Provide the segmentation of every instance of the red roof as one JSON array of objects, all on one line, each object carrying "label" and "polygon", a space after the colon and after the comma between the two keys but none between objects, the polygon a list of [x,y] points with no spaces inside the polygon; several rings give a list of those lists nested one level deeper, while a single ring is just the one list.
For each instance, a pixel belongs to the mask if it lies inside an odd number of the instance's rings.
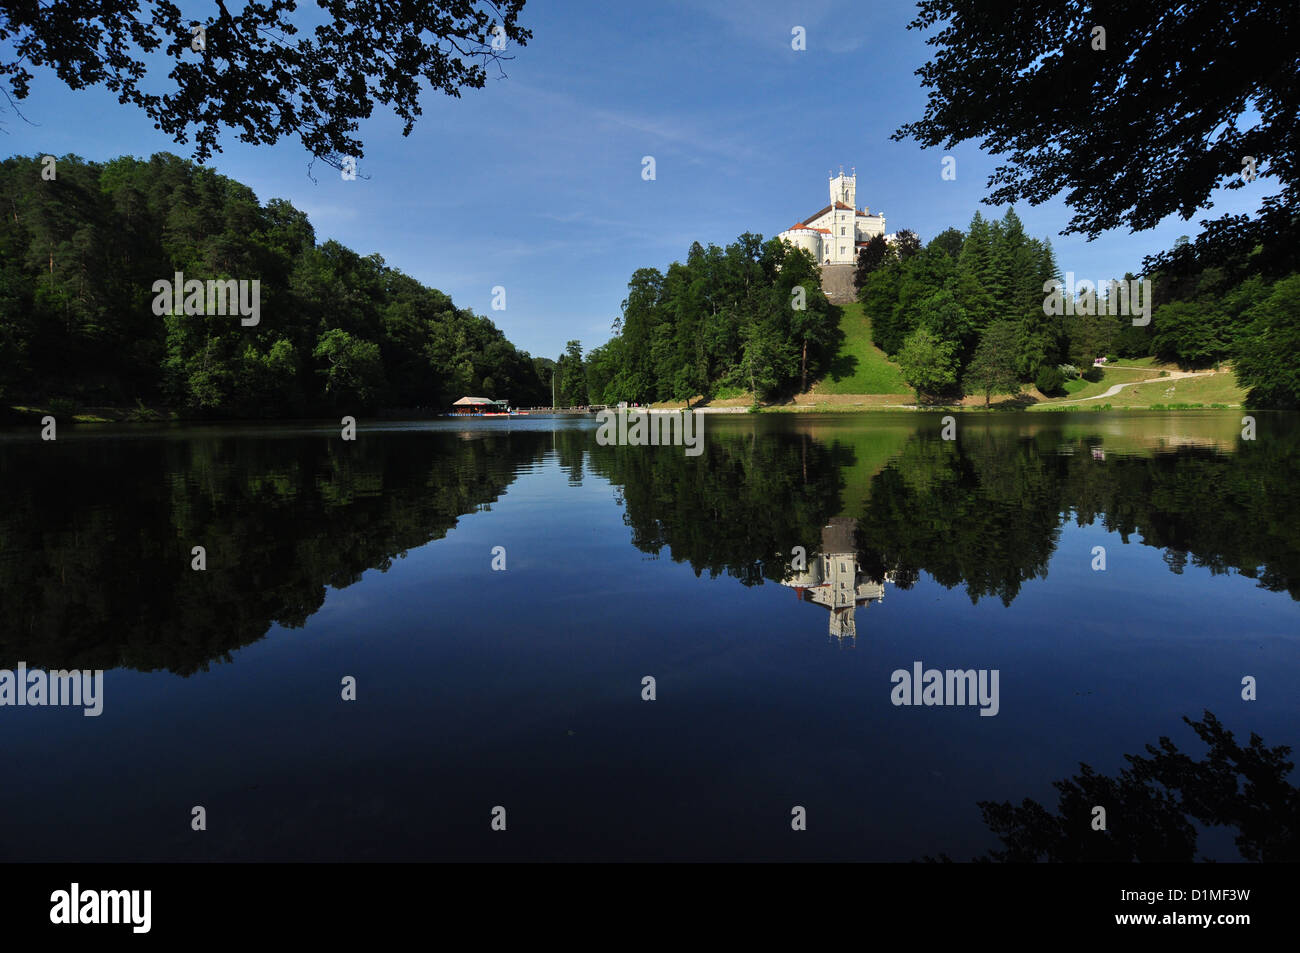
[{"label": "red roof", "polygon": [[855,211],[859,215],[864,215],[865,213],[855,210],[852,207],[841,202],[836,201],[833,206],[829,205],[821,209],[817,212],[807,217],[804,221],[812,221],[831,211],[833,209]]}]

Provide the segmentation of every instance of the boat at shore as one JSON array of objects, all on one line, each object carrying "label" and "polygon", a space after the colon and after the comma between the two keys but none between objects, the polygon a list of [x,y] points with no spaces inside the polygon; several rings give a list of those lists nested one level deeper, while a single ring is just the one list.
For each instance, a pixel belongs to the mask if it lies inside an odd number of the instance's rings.
[{"label": "boat at shore", "polygon": [[511,409],[506,400],[494,400],[490,398],[466,396],[456,401],[451,412],[440,416],[451,417],[506,417],[526,415],[526,413]]}]

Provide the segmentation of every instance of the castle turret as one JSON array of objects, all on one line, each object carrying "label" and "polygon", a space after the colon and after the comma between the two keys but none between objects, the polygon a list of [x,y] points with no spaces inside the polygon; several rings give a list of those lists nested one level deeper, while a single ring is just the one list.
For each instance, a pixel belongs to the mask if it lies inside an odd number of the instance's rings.
[{"label": "castle turret", "polygon": [[780,234],[778,238],[810,253],[821,267],[822,289],[829,300],[836,304],[845,304],[856,300],[857,290],[854,285],[854,274],[859,250],[874,236],[884,234],[886,228],[884,215],[856,208],[856,169],[845,174],[841,166],[839,174],[828,176],[829,204]]},{"label": "castle turret", "polygon": [[846,205],[851,209],[856,209],[856,174],[845,175],[841,168],[840,175],[829,179],[829,191],[830,203],[833,207],[838,203]]}]

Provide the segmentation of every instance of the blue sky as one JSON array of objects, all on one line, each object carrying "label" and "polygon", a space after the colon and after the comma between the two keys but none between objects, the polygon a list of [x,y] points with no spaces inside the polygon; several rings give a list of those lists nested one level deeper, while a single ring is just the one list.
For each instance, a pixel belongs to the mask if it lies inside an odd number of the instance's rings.
[{"label": "blue sky", "polygon": [[[857,167],[857,202],[885,215],[889,232],[911,227],[926,241],[948,226],[965,227],[973,213],[1002,214],[980,203],[996,160],[969,143],[955,149],[957,180],[940,179],[942,151],[889,140],[898,125],[923,115],[925,97],[914,71],[927,60],[926,34],[906,30],[915,4],[780,0],[664,0],[650,4],[532,0],[521,18],[535,36],[484,88],[456,99],[430,94],[423,99],[424,115],[407,139],[393,115],[380,111],[360,128],[367,149],[354,182],[318,163],[308,176],[309,157],[296,139],[256,149],[226,135],[211,167],[252,187],[262,201],[281,196],[309,214],[320,240],[333,237],[363,254],[373,254],[494,320],[519,347],[553,358],[574,337],[590,348],[607,340],[633,270],[683,259],[691,242],[726,244],[747,230],[770,237],[827,204],[827,172]],[[191,151],[158,133],[146,117],[101,88],[72,93],[47,70],[37,70],[30,97],[19,105],[30,124],[6,114],[0,154],[76,154],[95,160],[168,151],[187,157]],[[1070,214],[1056,199],[1039,207],[1016,206],[1030,234],[1051,239],[1061,269],[1092,280],[1121,276],[1199,225],[1173,218],[1144,233],[1109,232],[1093,242],[1058,235]],[[1254,210],[1262,189],[1221,193],[1213,214]],[[805,27],[807,50],[791,50],[791,29]],[[657,178],[642,180],[642,156],[655,156]],[[506,310],[492,310],[492,288],[506,288]],[[182,9],[206,18],[208,4],[187,2]]]}]

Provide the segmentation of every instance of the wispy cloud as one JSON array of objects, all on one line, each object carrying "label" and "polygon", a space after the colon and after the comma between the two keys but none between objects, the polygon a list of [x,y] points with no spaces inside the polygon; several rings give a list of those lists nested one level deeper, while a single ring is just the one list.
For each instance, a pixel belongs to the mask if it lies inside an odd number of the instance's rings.
[{"label": "wispy cloud", "polygon": [[862,32],[862,14],[857,5],[846,5],[835,0],[802,0],[798,3],[787,0],[748,0],[742,4],[727,0],[699,0],[689,5],[692,9],[722,23],[736,36],[746,42],[765,49],[790,48],[793,27],[802,26],[806,32],[809,50],[823,50],[838,54],[854,52],[867,41]]},{"label": "wispy cloud", "polygon": [[[540,113],[546,117],[543,135],[562,136],[577,142],[604,138],[601,134],[614,129],[631,130],[647,140],[647,148],[666,145],[681,147],[685,151],[742,160],[757,157],[761,152],[749,137],[725,133],[720,127],[718,117],[707,115],[692,118],[687,107],[660,115],[611,108],[585,103],[569,94],[517,82],[511,89],[522,114],[531,117]],[[733,123],[745,117],[731,117]],[[517,129],[509,132],[517,136]]]}]

